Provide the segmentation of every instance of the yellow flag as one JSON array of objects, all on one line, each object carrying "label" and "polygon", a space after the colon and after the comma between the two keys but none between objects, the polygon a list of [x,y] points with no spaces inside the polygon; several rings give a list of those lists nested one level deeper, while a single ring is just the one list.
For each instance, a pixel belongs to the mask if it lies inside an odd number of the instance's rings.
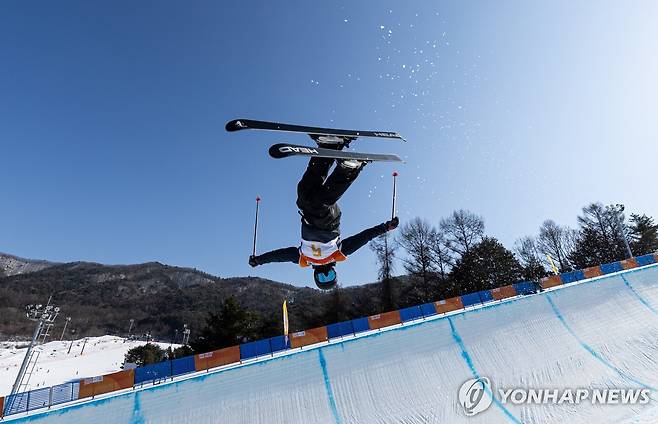
[{"label": "yellow flag", "polygon": [[555,275],[558,275],[559,273],[558,269],[555,264],[550,254],[546,253],[546,255],[548,259],[552,269]]},{"label": "yellow flag", "polygon": [[288,334],[288,319],[287,304],[287,300],[284,300],[283,305],[283,318],[284,334],[287,338]]}]

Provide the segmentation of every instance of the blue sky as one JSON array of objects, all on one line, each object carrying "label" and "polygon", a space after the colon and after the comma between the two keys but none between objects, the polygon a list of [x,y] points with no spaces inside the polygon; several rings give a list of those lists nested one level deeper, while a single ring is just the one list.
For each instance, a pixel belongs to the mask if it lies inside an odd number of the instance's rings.
[{"label": "blue sky", "polygon": [[[658,92],[658,4],[646,0],[629,3],[569,1],[537,2],[329,2],[93,1],[35,2],[5,1],[0,16],[0,176],[2,182],[0,250],[22,256],[60,261],[86,260],[107,263],[134,263],[155,260],[170,264],[195,267],[220,276],[256,275],[301,285],[313,285],[309,272],[282,263],[252,270],[246,263],[250,250],[255,195],[263,196],[259,251],[299,244],[299,219],[294,205],[296,184],[306,164],[302,159],[275,161],[266,156],[269,145],[279,141],[306,142],[305,136],[250,132],[227,134],[224,122],[239,117],[323,126],[398,131],[408,139],[406,144],[383,140],[360,140],[353,146],[362,151],[397,152],[408,162],[399,167],[399,211],[402,222],[418,215],[435,223],[455,209],[466,208],[485,216],[487,231],[511,248],[515,239],[534,232],[546,217],[573,226],[580,208],[590,201],[624,202],[630,210],[658,216],[658,200],[654,195],[658,126],[656,115]],[[385,220],[389,214],[392,164],[371,164],[342,200],[344,236]],[[347,286],[376,280],[374,256],[365,248],[339,267],[341,282]]]}]

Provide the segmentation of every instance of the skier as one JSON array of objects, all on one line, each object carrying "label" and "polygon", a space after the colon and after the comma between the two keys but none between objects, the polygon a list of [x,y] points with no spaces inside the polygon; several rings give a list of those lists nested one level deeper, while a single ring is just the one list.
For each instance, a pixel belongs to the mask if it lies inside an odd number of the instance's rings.
[{"label": "skier", "polygon": [[[376,237],[395,229],[399,223],[398,216],[343,240],[340,239],[340,226],[341,212],[337,202],[355,180],[366,164],[362,161],[312,157],[297,187],[298,198],[296,202],[301,216],[301,243],[299,247],[291,247],[279,249],[255,256],[250,256],[249,263],[252,267],[274,262],[292,262],[304,267],[313,266],[315,283],[321,290],[330,290],[337,285],[337,277],[335,267],[336,263],[343,261],[350,255]],[[316,140],[320,147],[342,150],[346,141],[339,137],[317,137]],[[335,161],[337,166],[329,176],[329,172]]]}]

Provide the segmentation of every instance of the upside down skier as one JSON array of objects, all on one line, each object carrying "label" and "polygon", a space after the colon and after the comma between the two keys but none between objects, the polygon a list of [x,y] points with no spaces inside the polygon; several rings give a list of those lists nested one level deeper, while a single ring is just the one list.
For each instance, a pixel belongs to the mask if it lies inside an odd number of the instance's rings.
[{"label": "upside down skier", "polygon": [[[398,216],[343,240],[340,237],[340,226],[341,212],[337,202],[355,180],[366,164],[364,161],[352,160],[337,160],[329,158],[312,157],[309,161],[307,168],[297,186],[297,204],[301,217],[301,243],[299,247],[282,248],[259,255],[251,255],[248,262],[252,267],[274,262],[291,262],[304,267],[312,266],[314,273],[314,280],[318,288],[328,291],[337,285],[335,265],[348,257],[373,239],[396,228],[399,223]],[[345,140],[338,137],[318,137],[316,140],[321,147],[343,150]],[[329,176],[329,172],[335,161],[337,165]]]}]

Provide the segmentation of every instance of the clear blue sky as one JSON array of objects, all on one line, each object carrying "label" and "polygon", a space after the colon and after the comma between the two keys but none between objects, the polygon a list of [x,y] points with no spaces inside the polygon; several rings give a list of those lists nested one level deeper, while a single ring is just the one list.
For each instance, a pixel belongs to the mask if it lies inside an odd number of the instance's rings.
[{"label": "clear blue sky", "polygon": [[[533,233],[546,217],[572,226],[581,207],[589,201],[623,202],[632,210],[658,216],[655,182],[658,127],[658,3],[650,1],[461,2],[365,2],[245,1],[236,2],[102,1],[3,1],[0,16],[0,223],[0,252],[59,261],[87,260],[108,263],[133,263],[156,260],[175,265],[195,267],[220,276],[257,275],[300,285],[313,285],[309,272],[279,263],[253,270],[248,266],[255,195],[263,196],[259,251],[298,244],[299,220],[294,204],[296,183],[306,163],[301,159],[275,161],[266,156],[269,145],[279,141],[306,142],[303,136],[251,132],[227,134],[224,122],[239,117],[348,128],[399,131],[410,141],[406,144],[383,140],[358,140],[358,150],[400,153],[408,162],[399,168],[399,209],[402,222],[419,215],[435,223],[454,209],[467,208],[485,216],[487,231],[511,248],[516,238]],[[387,219],[390,210],[391,164],[371,164],[341,202],[345,236]],[[341,283],[348,285],[376,280],[374,256],[365,248],[340,267]]]}]

